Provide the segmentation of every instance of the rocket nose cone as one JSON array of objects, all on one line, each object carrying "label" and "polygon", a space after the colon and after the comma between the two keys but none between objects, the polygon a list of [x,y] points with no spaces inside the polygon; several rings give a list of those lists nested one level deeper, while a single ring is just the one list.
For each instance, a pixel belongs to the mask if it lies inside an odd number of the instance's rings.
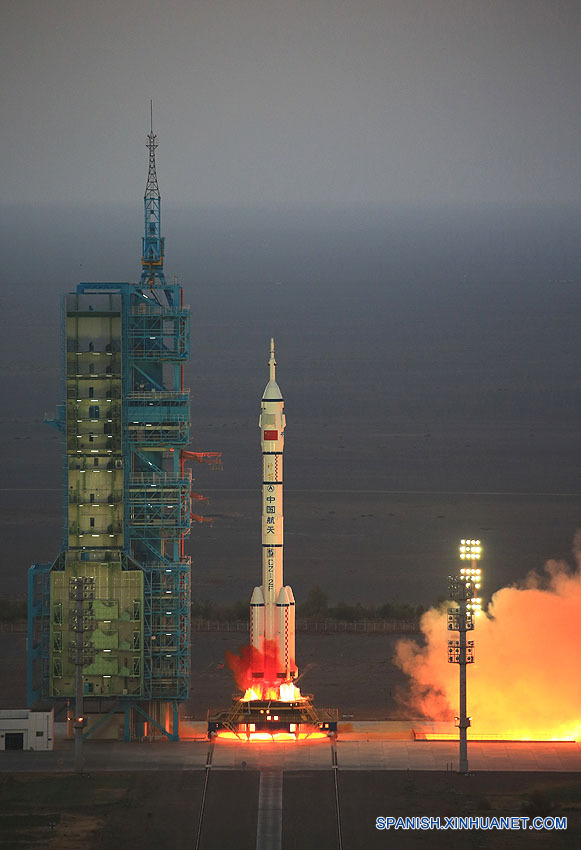
[{"label": "rocket nose cone", "polygon": [[264,597],[263,592],[261,587],[255,587],[251,598],[250,605],[264,605]]},{"label": "rocket nose cone", "polygon": [[287,606],[290,604],[287,591],[287,589],[284,585],[280,590],[278,595],[276,604],[280,606],[281,605]]},{"label": "rocket nose cone", "polygon": [[280,389],[276,381],[270,380],[267,384],[263,393],[262,400],[282,401],[283,399]]}]

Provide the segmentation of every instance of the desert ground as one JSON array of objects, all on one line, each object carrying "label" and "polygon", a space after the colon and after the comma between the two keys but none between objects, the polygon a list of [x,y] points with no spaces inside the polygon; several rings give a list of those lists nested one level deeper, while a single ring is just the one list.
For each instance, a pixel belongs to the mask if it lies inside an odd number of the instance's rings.
[{"label": "desert ground", "polygon": [[[414,848],[418,847],[495,850],[561,850],[577,847],[581,836],[581,782],[576,774],[482,773],[466,777],[451,773],[380,771],[338,771],[343,850],[365,850],[376,847]],[[164,847],[193,848],[198,827],[204,776],[203,770],[100,774],[82,776],[30,774],[9,775],[0,773],[0,847],[105,850],[119,844],[130,850],[159,850]],[[282,850],[328,850],[338,847],[333,771],[285,771],[283,778]],[[255,850],[259,778],[258,770],[239,770],[213,771],[210,778],[201,833],[200,850],[236,847],[242,850]],[[378,816],[448,815],[496,817],[528,814],[567,816],[567,831],[377,831],[374,824]]]}]

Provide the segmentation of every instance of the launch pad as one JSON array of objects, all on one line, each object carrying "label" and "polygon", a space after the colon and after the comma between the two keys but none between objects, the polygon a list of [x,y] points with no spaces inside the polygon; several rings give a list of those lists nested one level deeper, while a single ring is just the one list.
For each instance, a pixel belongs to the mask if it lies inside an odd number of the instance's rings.
[{"label": "launch pad", "polygon": [[208,737],[225,732],[233,733],[236,737],[250,739],[252,735],[265,733],[274,736],[281,734],[294,736],[296,739],[308,737],[318,732],[327,735],[337,735],[338,709],[326,708],[315,708],[311,695],[303,695],[299,700],[289,701],[265,700],[246,700],[234,695],[231,708],[207,712]]}]

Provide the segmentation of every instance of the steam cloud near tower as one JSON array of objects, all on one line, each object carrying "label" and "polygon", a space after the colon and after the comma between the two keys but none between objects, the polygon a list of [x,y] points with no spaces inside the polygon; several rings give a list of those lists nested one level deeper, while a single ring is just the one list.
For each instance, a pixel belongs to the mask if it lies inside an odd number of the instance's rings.
[{"label": "steam cloud near tower", "polygon": [[[532,572],[521,586],[504,587],[493,595],[487,613],[479,616],[472,636],[475,642],[475,663],[468,668],[468,712],[472,717],[471,735],[482,734],[508,738],[580,738],[581,731],[581,531],[577,531],[574,542],[575,569],[563,561],[548,561],[542,574]],[[399,640],[394,661],[411,677],[410,691],[405,700],[407,709],[434,720],[452,720],[457,712],[458,698],[458,667],[447,660],[447,606],[425,612],[420,623],[427,643],[422,648],[415,641]]]}]

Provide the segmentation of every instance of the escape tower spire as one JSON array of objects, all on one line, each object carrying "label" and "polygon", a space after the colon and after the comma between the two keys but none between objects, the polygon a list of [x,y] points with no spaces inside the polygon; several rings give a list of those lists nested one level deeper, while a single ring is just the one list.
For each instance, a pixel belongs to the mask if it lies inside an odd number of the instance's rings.
[{"label": "escape tower spire", "polygon": [[157,135],[153,132],[152,109],[152,102],[150,102],[150,131],[148,135],[149,165],[147,181],[144,199],[144,209],[145,223],[144,236],[142,240],[142,270],[140,283],[153,287],[157,281],[158,285],[165,286],[165,280],[163,268],[165,238],[161,236],[161,199],[156,171],[155,151],[157,147]]}]

